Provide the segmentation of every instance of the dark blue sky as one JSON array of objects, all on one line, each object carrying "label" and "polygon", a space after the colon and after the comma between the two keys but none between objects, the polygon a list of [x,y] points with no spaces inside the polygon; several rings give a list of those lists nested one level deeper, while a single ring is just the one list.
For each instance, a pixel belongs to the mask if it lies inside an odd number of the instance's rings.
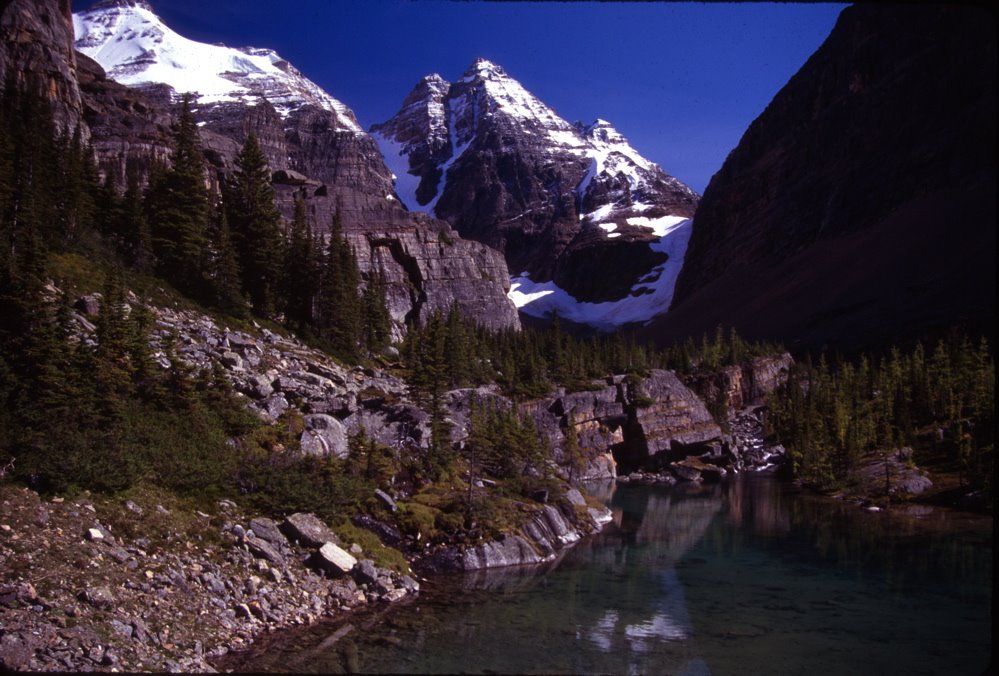
[{"label": "dark blue sky", "polygon": [[[467,2],[396,0],[151,0],[155,11],[170,27],[186,37],[201,41],[272,48],[353,110],[365,128],[390,118],[419,78],[434,71],[453,81],[480,55],[494,61],[566,120],[589,122],[600,116],[615,125],[638,151],[701,193],[749,124],[827,36],[844,4],[776,3],[566,2]],[[74,10],[87,9],[91,0],[73,0]]]}]

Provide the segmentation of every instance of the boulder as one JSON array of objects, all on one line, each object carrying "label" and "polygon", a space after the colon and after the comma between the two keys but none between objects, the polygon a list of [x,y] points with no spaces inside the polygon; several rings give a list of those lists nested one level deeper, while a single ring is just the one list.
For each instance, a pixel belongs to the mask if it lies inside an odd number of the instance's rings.
[{"label": "boulder", "polygon": [[305,428],[300,438],[300,448],[303,454],[321,457],[333,456],[339,458],[346,458],[349,452],[347,433],[340,421],[330,415],[322,414],[312,414],[304,416]]},{"label": "boulder", "polygon": [[274,520],[263,517],[259,517],[250,520],[249,526],[256,537],[278,547],[287,545],[287,539],[281,532],[278,525]]},{"label": "boulder", "polygon": [[460,554],[460,569],[471,570],[489,568],[496,568],[517,565],[542,563],[550,558],[541,556],[521,535],[507,535],[501,540],[497,540],[481,544],[467,549]]},{"label": "boulder", "polygon": [[357,560],[350,554],[331,542],[325,542],[309,560],[314,567],[332,576],[337,577],[347,574],[356,566]]},{"label": "boulder", "polygon": [[585,499],[578,489],[574,488],[570,488],[566,493],[565,497],[569,502],[575,506],[585,507],[587,504]]},{"label": "boulder", "polygon": [[702,481],[701,471],[697,468],[683,462],[675,462],[670,465],[670,469],[674,476],[678,479],[685,481],[697,482]]},{"label": "boulder", "polygon": [[309,547],[321,547],[327,543],[336,542],[337,538],[324,522],[313,514],[309,513],[296,513],[286,518],[280,527],[281,531],[293,542],[297,542],[301,545]]},{"label": "boulder", "polygon": [[370,584],[375,582],[379,576],[379,572],[377,568],[370,559],[363,559],[356,564],[351,572],[353,577],[358,584]]},{"label": "boulder", "polygon": [[398,508],[393,498],[386,493],[380,489],[375,489],[374,494],[389,508],[392,513],[397,512]]},{"label": "boulder", "polygon": [[249,377],[246,382],[243,390],[252,397],[256,399],[263,399],[271,395],[274,391],[272,384],[272,379],[262,374],[254,374]]},{"label": "boulder", "polygon": [[273,545],[257,537],[247,537],[245,542],[250,552],[255,556],[266,560],[272,563],[283,566],[285,562],[282,556]]},{"label": "boulder", "polygon": [[98,293],[94,293],[86,296],[82,296],[75,301],[73,307],[83,314],[89,317],[97,317],[100,311],[101,301],[102,296]]}]

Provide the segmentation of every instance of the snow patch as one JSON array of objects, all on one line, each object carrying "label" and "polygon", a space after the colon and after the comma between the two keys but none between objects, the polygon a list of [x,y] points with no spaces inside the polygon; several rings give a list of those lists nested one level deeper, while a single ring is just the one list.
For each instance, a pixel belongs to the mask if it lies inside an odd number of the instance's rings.
[{"label": "snow patch", "polygon": [[374,132],[370,135],[376,142],[384,158],[387,167],[394,175],[395,190],[400,201],[408,210],[426,213],[430,213],[428,207],[419,205],[415,194],[422,178],[409,173],[409,158],[407,150],[403,144],[385,136],[379,132]]},{"label": "snow patch", "polygon": [[[675,284],[682,265],[692,228],[692,220],[685,217],[668,216],[658,219],[645,219],[659,238],[649,244],[652,250],[664,253],[669,257],[665,263],[655,268],[632,288],[632,294],[619,300],[600,303],[580,302],[553,282],[533,282],[525,271],[512,278],[508,296],[519,310],[530,316],[541,318],[557,313],[559,317],[609,331],[628,323],[645,322],[667,311],[672,300]],[[600,228],[607,230],[608,223],[601,223]]]}]

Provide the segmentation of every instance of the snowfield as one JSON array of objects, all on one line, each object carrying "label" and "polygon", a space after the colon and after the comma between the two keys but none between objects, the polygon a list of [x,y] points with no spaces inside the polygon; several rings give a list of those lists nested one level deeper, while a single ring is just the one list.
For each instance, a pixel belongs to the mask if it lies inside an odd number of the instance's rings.
[{"label": "snowfield", "polygon": [[[580,302],[553,282],[535,283],[524,273],[511,278],[511,288],[507,295],[520,311],[532,317],[545,318],[556,312],[560,318],[590,325],[605,331],[610,331],[629,323],[647,322],[654,317],[667,311],[672,300],[676,280],[682,266],[692,227],[692,219],[684,217],[667,216],[658,219],[638,218],[628,219],[629,224],[650,227],[659,238],[648,245],[655,251],[666,253],[669,258],[633,287],[631,295],[616,301],[597,303]],[[600,224],[606,230],[614,224]]]},{"label": "snowfield", "polygon": [[283,118],[306,103],[335,112],[341,129],[364,134],[349,108],[309,80],[272,50],[248,47],[236,48],[200,43],[184,38],[169,28],[152,12],[139,5],[82,12],[73,15],[76,49],[98,62],[105,70],[109,78],[127,86],[161,83],[171,86],[179,93],[197,93],[199,103],[243,102],[251,106],[261,97],[266,98]]}]

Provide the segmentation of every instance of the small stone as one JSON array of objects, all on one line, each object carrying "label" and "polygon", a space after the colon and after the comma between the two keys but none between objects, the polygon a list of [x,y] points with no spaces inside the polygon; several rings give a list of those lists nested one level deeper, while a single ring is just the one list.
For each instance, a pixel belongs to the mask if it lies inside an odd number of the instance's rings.
[{"label": "small stone", "polygon": [[142,508],[135,503],[131,500],[126,500],[124,505],[128,510],[140,516],[143,512]]},{"label": "small stone", "polygon": [[374,583],[378,578],[378,569],[370,559],[365,559],[360,561],[353,567],[352,574],[353,578],[360,584],[365,584]]},{"label": "small stone", "polygon": [[267,560],[276,565],[284,565],[284,560],[280,553],[269,543],[261,539],[254,537],[246,538],[246,544],[250,552],[256,557]]},{"label": "small stone", "polygon": [[156,504],[156,509],[160,514],[169,515],[171,512],[160,504]]},{"label": "small stone", "polygon": [[361,546],[356,543],[352,543],[349,548],[350,553],[356,556],[363,554],[363,550]]},{"label": "small stone", "polygon": [[386,493],[380,489],[375,489],[374,493],[390,510],[392,513],[396,512],[398,508],[394,500]]},{"label": "small stone", "polygon": [[104,535],[99,529],[95,528],[89,528],[86,532],[86,538],[91,541],[98,542],[104,540]]},{"label": "small stone", "polygon": [[383,596],[384,600],[390,602],[395,602],[403,598],[407,595],[406,591],[402,589],[393,589],[387,593]]},{"label": "small stone", "polygon": [[124,623],[116,619],[112,619],[110,623],[113,629],[119,634],[127,638],[132,638],[135,629],[130,625]]}]

